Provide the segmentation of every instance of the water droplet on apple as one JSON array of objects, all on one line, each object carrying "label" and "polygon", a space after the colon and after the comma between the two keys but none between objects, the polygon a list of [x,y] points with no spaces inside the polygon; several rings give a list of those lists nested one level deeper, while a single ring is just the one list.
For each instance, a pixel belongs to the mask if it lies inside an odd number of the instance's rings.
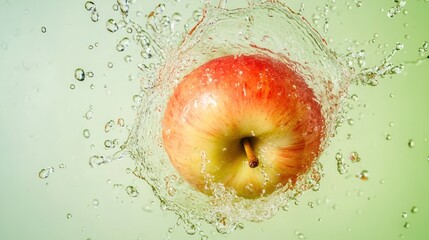
[{"label": "water droplet on apple", "polygon": [[411,209],[411,213],[413,213],[413,214],[418,212],[418,208],[415,206],[414,205]]}]

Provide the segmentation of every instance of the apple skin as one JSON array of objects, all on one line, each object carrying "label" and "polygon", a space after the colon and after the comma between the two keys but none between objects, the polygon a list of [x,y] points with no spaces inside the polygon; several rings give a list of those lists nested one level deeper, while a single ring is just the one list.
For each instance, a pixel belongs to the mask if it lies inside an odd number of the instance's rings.
[{"label": "apple skin", "polygon": [[[163,120],[163,144],[172,164],[184,179],[198,190],[207,194],[212,194],[207,182],[222,183],[225,187],[234,189],[238,197],[255,198],[268,195],[278,188],[290,182],[295,183],[298,177],[309,169],[321,153],[321,144],[324,137],[325,125],[320,105],[313,92],[301,77],[286,64],[273,58],[261,55],[229,55],[211,60],[191,71],[177,86],[168,101]],[[242,144],[243,139],[249,140],[259,163],[256,167],[249,167],[248,158]]]}]

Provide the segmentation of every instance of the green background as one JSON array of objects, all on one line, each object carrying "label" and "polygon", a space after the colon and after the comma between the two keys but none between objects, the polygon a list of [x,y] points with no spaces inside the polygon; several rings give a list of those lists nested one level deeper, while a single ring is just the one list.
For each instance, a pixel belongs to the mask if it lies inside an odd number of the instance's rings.
[{"label": "green background", "polygon": [[[114,1],[95,2],[101,19],[94,24],[84,6],[85,1],[16,1],[0,0],[0,109],[1,113],[0,162],[0,239],[199,239],[198,235],[189,237],[179,226],[172,234],[166,230],[174,225],[177,218],[174,213],[161,211],[158,202],[145,183],[141,182],[125,169],[133,165],[132,160],[117,161],[95,168],[88,166],[89,156],[112,154],[114,150],[104,150],[103,140],[117,138],[123,142],[127,136],[126,128],[115,127],[110,133],[104,133],[104,123],[123,117],[127,126],[131,127],[135,116],[133,96],[139,92],[139,76],[136,66],[140,61],[138,48],[132,45],[123,53],[116,52],[115,46],[125,34],[108,32],[105,27],[107,19],[120,17],[112,8]],[[429,60],[416,64],[408,64],[401,75],[379,79],[380,83],[377,87],[351,86],[350,92],[358,95],[358,101],[348,100],[352,107],[347,116],[355,122],[351,125],[345,122],[321,159],[325,169],[320,190],[305,192],[298,205],[292,204],[287,212],[280,212],[273,218],[262,223],[246,223],[244,229],[228,235],[212,234],[213,228],[205,226],[210,239],[400,239],[429,239],[429,205]],[[424,0],[407,2],[407,15],[402,12],[393,18],[387,17],[386,12],[395,5],[394,1],[380,0],[375,1],[363,0],[361,7],[357,7],[357,1],[336,1],[336,9],[328,12],[329,30],[323,34],[323,17],[315,26],[328,40],[331,47],[340,53],[344,53],[351,40],[356,49],[367,49],[368,66],[380,63],[384,56],[388,55],[398,41],[406,46],[392,59],[394,63],[409,62],[421,58],[418,51],[425,41],[429,41],[429,2]],[[346,162],[350,165],[348,174],[340,175],[336,169],[335,153],[340,152],[347,158],[352,151],[357,151],[363,160],[359,163]],[[311,21],[330,1],[305,1],[304,16]],[[167,1],[165,5],[188,16],[199,2],[195,1],[189,6],[184,0],[179,3]],[[73,78],[74,70],[79,67],[94,72],[94,77],[78,82]],[[146,15],[156,4],[138,0],[131,8]],[[52,166],[56,170],[46,179],[39,179],[39,170]],[[129,197],[124,189],[129,185],[136,186],[140,194],[135,198]],[[362,181],[354,176],[363,169],[369,172],[369,181]],[[91,121],[83,118],[91,104],[94,113]],[[298,11],[301,1],[285,2]],[[89,129],[92,135],[87,140],[82,133],[83,129]],[[124,58],[129,53],[133,58],[132,63],[125,63]],[[415,142],[414,148],[407,146],[411,138]],[[113,62],[114,68],[107,68],[107,62]],[[418,212],[410,213],[413,206],[418,207]],[[377,32],[375,43],[368,43]],[[70,90],[70,84],[75,84],[75,90]],[[386,134],[391,134],[391,140],[386,140]],[[98,206],[94,206],[94,199],[98,200]],[[46,26],[46,34],[40,30]],[[405,211],[408,217],[400,216]]]}]

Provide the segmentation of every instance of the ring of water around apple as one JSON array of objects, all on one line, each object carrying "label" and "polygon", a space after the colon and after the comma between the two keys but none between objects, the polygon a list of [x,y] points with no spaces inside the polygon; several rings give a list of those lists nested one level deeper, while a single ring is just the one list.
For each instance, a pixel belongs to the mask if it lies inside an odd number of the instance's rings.
[{"label": "ring of water around apple", "polygon": [[[169,96],[185,75],[200,65],[212,59],[226,55],[259,54],[274,58],[287,64],[304,79],[306,83],[313,91],[322,108],[321,110],[325,120],[326,137],[334,134],[336,116],[340,103],[349,83],[347,73],[326,45],[324,41],[301,16],[294,13],[286,7],[280,4],[264,3],[243,9],[229,10],[207,6],[204,12],[204,18],[185,38],[179,48],[175,49],[168,54],[163,68],[159,69],[159,75],[154,90],[146,91],[134,128],[128,142],[128,150],[137,163],[136,175],[148,182],[161,202],[162,209],[174,211],[178,215],[189,233],[197,231],[202,220],[213,224],[219,232],[226,233],[232,231],[244,221],[262,221],[271,217],[280,209],[287,206],[288,202],[319,182],[322,166],[316,161],[309,171],[299,177],[293,187],[289,185],[276,190],[271,195],[255,199],[238,198],[234,192],[220,184],[214,183],[210,185],[213,195],[209,196],[193,189],[186,184],[170,163],[162,143],[162,121]],[[325,137],[320,148],[325,148],[330,138]]]}]

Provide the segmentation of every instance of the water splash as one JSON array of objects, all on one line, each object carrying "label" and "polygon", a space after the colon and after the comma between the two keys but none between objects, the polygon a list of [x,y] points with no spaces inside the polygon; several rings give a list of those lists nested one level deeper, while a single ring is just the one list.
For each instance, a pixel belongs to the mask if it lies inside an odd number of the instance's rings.
[{"label": "water splash", "polygon": [[[161,135],[161,122],[168,97],[184,75],[196,67],[216,57],[232,54],[262,54],[275,58],[288,64],[305,79],[306,83],[311,87],[322,106],[322,113],[326,120],[327,137],[323,140],[322,149],[327,146],[331,137],[335,136],[337,128],[346,116],[346,111],[341,107],[350,84],[374,86],[378,85],[378,80],[386,76],[400,74],[404,69],[404,64],[391,64],[394,55],[405,47],[402,43],[397,43],[390,53],[376,66],[367,66],[365,50],[351,51],[344,55],[339,55],[330,49],[326,42],[302,16],[304,4],[297,13],[277,1],[250,1],[247,8],[228,10],[226,1],[221,1],[216,5],[206,1],[204,6],[195,10],[187,21],[180,13],[166,13],[167,4],[159,4],[148,15],[144,26],[130,16],[130,0],[117,0],[117,4],[113,4],[113,9],[120,12],[122,18],[119,22],[111,18],[106,23],[107,31],[116,34],[125,28],[128,35],[120,40],[115,48],[119,52],[125,51],[129,45],[135,43],[140,49],[141,62],[137,65],[141,72],[141,92],[133,97],[133,101],[139,106],[137,116],[130,135],[120,154],[113,157],[96,156],[90,157],[90,165],[94,167],[117,160],[128,154],[135,161],[136,165],[132,173],[149,184],[160,201],[162,209],[175,212],[179,217],[178,224],[183,226],[188,234],[192,235],[201,231],[201,222],[207,222],[215,226],[218,232],[227,233],[240,228],[245,221],[259,222],[271,218],[281,209],[287,209],[290,201],[296,201],[303,192],[309,189],[318,190],[322,171],[321,163],[316,162],[308,172],[300,176],[296,184],[291,183],[277,189],[273,194],[255,199],[238,198],[235,192],[218,183],[211,181],[211,176],[204,171],[204,164],[207,160],[202,156],[202,172],[206,179],[206,187],[212,190],[213,195],[209,196],[190,188],[172,167],[164,150]],[[329,29],[329,21],[328,14],[335,9],[333,3],[325,6],[318,15],[313,16],[313,24],[323,24],[322,30],[326,33]],[[349,169],[342,156],[337,158],[338,170],[342,175]],[[126,192],[131,196],[138,195],[136,188],[128,185]],[[350,156],[351,162],[359,162],[361,157],[354,151]],[[105,126],[106,133],[113,128],[115,123],[112,119]],[[360,173],[359,178],[365,181],[369,176],[365,170]],[[404,7],[403,1],[396,1],[398,4],[392,12]],[[107,67],[112,68],[114,63],[109,62]],[[360,7],[363,3],[359,1],[355,6]],[[112,142],[108,142],[109,149]],[[82,69],[83,80],[85,75]]]}]

